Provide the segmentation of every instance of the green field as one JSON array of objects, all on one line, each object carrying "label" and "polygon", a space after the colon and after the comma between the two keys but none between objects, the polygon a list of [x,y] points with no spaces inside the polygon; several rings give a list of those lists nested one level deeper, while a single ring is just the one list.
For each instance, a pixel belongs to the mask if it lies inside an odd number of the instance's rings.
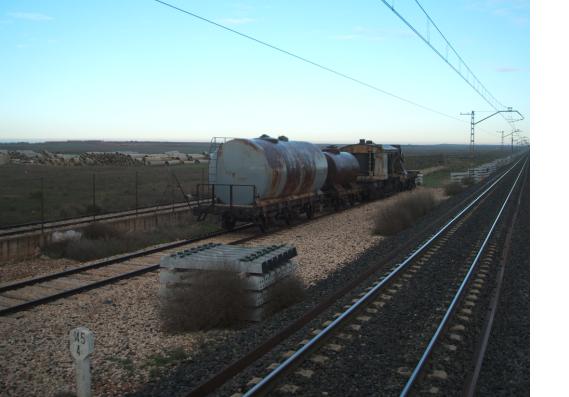
[{"label": "green field", "polygon": [[428,187],[432,187],[434,188],[443,186],[448,183],[449,183],[450,179],[450,172],[447,170],[440,170],[442,171],[437,171],[427,175],[423,176],[423,186]]},{"label": "green field", "polygon": [[[207,181],[207,164],[186,164],[186,165],[150,167],[119,167],[107,166],[67,167],[24,165],[0,165],[0,226],[42,221],[42,183],[43,185],[43,217],[44,221],[127,210],[144,207],[184,201],[184,197],[177,185],[172,174],[179,180],[185,193],[193,193],[198,183]],[[95,200],[93,206],[93,191]]]}]

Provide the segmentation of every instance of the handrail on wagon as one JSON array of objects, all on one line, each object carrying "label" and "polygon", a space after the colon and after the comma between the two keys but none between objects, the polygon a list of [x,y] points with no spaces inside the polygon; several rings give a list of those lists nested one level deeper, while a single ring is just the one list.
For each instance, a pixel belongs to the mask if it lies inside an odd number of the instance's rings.
[{"label": "handrail on wagon", "polygon": [[[202,205],[204,201],[210,203],[211,206],[215,206],[217,198],[215,193],[216,187],[229,187],[229,205],[231,209],[233,206],[233,192],[235,187],[246,187],[252,189],[252,202],[254,202],[257,197],[257,192],[256,185],[252,184],[223,184],[215,183],[209,184],[197,184],[197,203],[198,207]],[[211,192],[211,195],[208,194],[208,198],[206,200],[202,200],[204,188],[206,188],[208,193]]]}]

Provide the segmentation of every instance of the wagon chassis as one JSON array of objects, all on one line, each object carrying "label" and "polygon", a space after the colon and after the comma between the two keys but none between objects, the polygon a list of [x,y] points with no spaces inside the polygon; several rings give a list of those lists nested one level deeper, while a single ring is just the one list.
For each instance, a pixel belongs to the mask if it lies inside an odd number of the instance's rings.
[{"label": "wagon chassis", "polygon": [[[199,221],[203,220],[210,214],[219,216],[223,227],[230,230],[234,228],[238,221],[253,221],[263,232],[272,222],[283,221],[288,225],[292,220],[303,214],[310,220],[316,212],[320,212],[323,201],[323,194],[319,192],[288,196],[284,198],[266,199],[260,199],[255,185],[211,184],[198,184],[196,194],[197,204],[192,211]],[[250,188],[252,192],[251,204],[235,204],[233,200],[235,188]],[[221,188],[229,188],[229,203],[221,203],[215,192]]]}]

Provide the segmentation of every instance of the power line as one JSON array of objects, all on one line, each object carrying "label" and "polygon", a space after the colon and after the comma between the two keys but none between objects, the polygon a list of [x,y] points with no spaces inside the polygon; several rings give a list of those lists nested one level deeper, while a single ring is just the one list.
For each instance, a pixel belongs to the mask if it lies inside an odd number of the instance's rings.
[{"label": "power line", "polygon": [[278,47],[274,45],[233,29],[191,12],[183,9],[161,0],[154,0],[156,2],[185,14],[189,15],[204,22],[208,23],[217,27],[235,34],[269,48],[326,71],[371,89],[427,111],[464,123],[466,121],[451,115],[431,108],[382,89],[376,86],[358,79],[306,58],[295,54],[291,52]]},{"label": "power line", "polygon": [[[432,44],[429,29],[426,37],[396,10],[393,3],[389,3],[385,0],[380,1],[385,5],[421,39],[450,67],[496,111],[506,109],[506,107],[494,97],[473,72],[439,28],[418,0],[414,0],[422,12],[426,17],[428,21],[427,30],[430,22],[440,35],[446,44],[445,55]],[[453,65],[449,60],[448,54],[450,50],[455,54],[458,60],[458,66]],[[512,122],[503,114],[500,115],[512,126]],[[463,65],[466,72],[462,71]],[[468,78],[470,74],[471,79]]]},{"label": "power line", "polygon": [[[487,100],[490,104],[496,110],[500,110],[500,108],[505,108],[505,106],[498,101],[486,88],[477,77],[451,44],[446,37],[441,31],[437,25],[419,2],[418,0],[414,0],[418,6],[439,33],[449,47],[455,54],[460,61],[466,68],[475,80],[480,86],[483,91],[487,93],[490,98],[496,104],[494,105]],[[468,81],[467,81],[476,91],[486,99],[480,91]]]}]

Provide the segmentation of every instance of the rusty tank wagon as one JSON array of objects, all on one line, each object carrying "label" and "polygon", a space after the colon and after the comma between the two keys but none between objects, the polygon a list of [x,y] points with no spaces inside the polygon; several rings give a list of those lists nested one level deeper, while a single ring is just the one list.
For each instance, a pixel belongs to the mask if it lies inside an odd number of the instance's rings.
[{"label": "rusty tank wagon", "polygon": [[285,137],[274,138],[264,135],[253,139],[233,139],[225,142],[212,153],[209,165],[209,183],[198,185],[196,194],[197,202],[194,213],[200,221],[210,214],[220,215],[223,228],[231,229],[240,221],[257,223],[263,230],[267,225],[280,221],[288,223],[301,215],[311,218],[313,214],[327,208],[336,209],[369,199],[385,196],[397,191],[414,188],[414,175],[405,169],[400,147],[393,145],[377,145],[370,141],[361,140],[359,144],[340,147],[332,146],[321,149],[310,142],[290,141]]},{"label": "rusty tank wagon", "polygon": [[[232,228],[237,221],[254,221],[262,227],[269,221],[280,219],[287,221],[301,213],[312,216],[326,178],[328,169],[326,159],[319,147],[308,142],[290,141],[284,137],[276,138],[264,136],[254,139],[233,139],[219,147],[214,157],[215,161],[210,162],[210,184],[198,186],[197,198],[209,196],[207,201],[211,204],[208,212],[220,215],[224,228]],[[203,205],[198,205],[198,215],[203,215]]]},{"label": "rusty tank wagon", "polygon": [[327,177],[322,190],[328,195],[328,199],[331,203],[333,207],[337,208],[341,207],[344,203],[348,202],[352,204],[357,201],[362,190],[357,188],[357,179],[360,172],[360,167],[356,158],[350,153],[340,150],[337,146],[333,145],[322,149],[327,161],[328,167]]}]

